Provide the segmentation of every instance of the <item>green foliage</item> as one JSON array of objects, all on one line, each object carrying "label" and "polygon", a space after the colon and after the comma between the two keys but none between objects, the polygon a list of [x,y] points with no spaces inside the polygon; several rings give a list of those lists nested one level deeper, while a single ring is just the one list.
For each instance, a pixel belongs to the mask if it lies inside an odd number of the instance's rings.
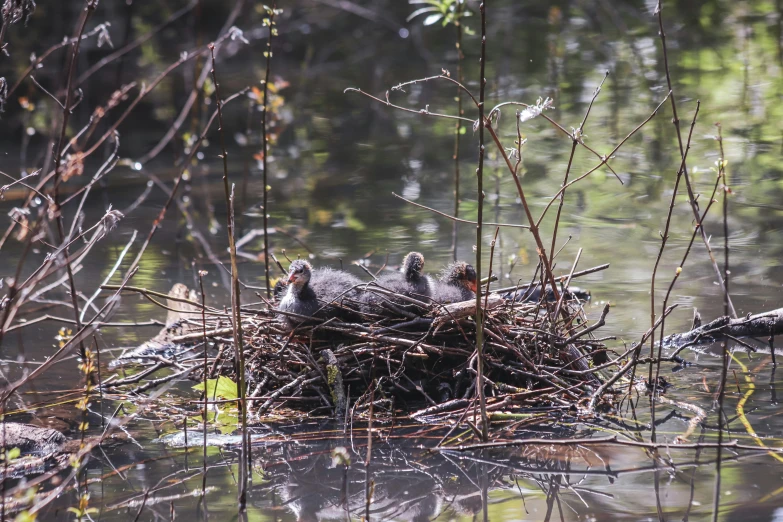
[{"label": "green foliage", "polygon": [[66,510],[72,513],[76,516],[76,520],[82,521],[85,518],[89,518],[88,515],[100,512],[97,508],[92,508],[88,507],[89,499],[90,497],[88,493],[80,495],[79,503],[78,507],[70,507]]},{"label": "green foliage", "polygon": [[9,462],[14,460],[20,457],[22,451],[17,447],[12,448],[12,449],[5,451],[4,455],[0,455],[0,463],[4,459]]},{"label": "green foliage", "polygon": [[[409,0],[410,5],[426,5],[412,12],[407,19],[408,22],[421,15],[426,15],[422,24],[426,26],[432,25],[440,21],[442,26],[461,23],[463,17],[470,16],[471,12],[467,10],[464,4],[464,0]],[[464,29],[466,33],[471,34],[466,26]]]},{"label": "green foliage", "polygon": [[[238,398],[237,389],[237,384],[229,378],[221,375],[218,379],[208,379],[206,385],[207,396],[211,399],[216,397],[221,399],[225,399],[229,400]],[[192,387],[194,390],[205,391],[205,383],[201,383]]]},{"label": "green foliage", "polygon": [[[233,400],[239,398],[237,384],[231,379],[223,375],[216,379],[208,379],[206,385],[203,383],[193,386],[193,390],[206,391],[208,400],[218,399]],[[215,408],[215,414],[213,420],[217,428],[221,433],[226,434],[233,432],[239,422],[239,418],[237,414],[238,408],[236,402],[231,402],[222,404]]]},{"label": "green foliage", "polygon": [[35,514],[34,513],[30,513],[26,510],[21,512],[15,517],[14,521],[17,522],[34,522],[37,518]]}]

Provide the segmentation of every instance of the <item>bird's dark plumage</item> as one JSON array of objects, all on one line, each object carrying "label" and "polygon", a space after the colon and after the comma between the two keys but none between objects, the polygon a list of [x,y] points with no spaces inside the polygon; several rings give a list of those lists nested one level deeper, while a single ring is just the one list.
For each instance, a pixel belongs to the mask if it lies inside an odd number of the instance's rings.
[{"label": "bird's dark plumage", "polygon": [[[303,260],[295,260],[290,267],[286,285],[275,286],[275,295],[281,296],[277,309],[281,311],[306,316],[315,316],[325,318],[336,316],[342,317],[351,316],[351,310],[345,310],[340,306],[331,306],[330,303],[335,302],[350,308],[351,302],[358,299],[358,293],[354,288],[362,283],[359,279],[348,273],[327,268],[313,270],[310,264]],[[289,323],[301,322],[294,318],[288,317]]]},{"label": "bird's dark plumage", "polygon": [[[309,284],[312,276],[312,267],[308,262],[301,260],[295,260],[291,265],[289,269],[287,284],[281,299],[277,306],[278,311],[287,312],[304,316],[313,316],[320,307],[316,294]],[[289,323],[296,323],[302,320],[289,316],[285,316]]]},{"label": "bird's dark plumage", "polygon": [[[395,273],[385,274],[378,278],[377,283],[381,287],[392,292],[426,302],[430,294],[430,284],[427,277],[422,273],[424,266],[424,256],[417,252],[411,252],[404,258],[401,270]],[[372,313],[383,313],[388,312],[388,307],[385,307],[385,303],[390,303],[394,306],[417,313],[422,311],[419,307],[405,300],[381,294],[368,290],[362,297],[364,311]]]},{"label": "bird's dark plumage", "polygon": [[435,281],[432,287],[432,299],[441,304],[446,304],[465,301],[475,298],[475,291],[477,287],[477,277],[475,269],[470,264],[463,262],[458,262],[450,265],[444,270],[439,280]]},{"label": "bird's dark plumage", "polygon": [[320,268],[314,270],[310,283],[311,286],[321,300],[325,303],[335,301],[350,307],[352,301],[358,300],[358,292],[355,288],[364,283],[352,274],[346,272],[329,268]]},{"label": "bird's dark plumage", "polygon": [[404,259],[400,272],[383,275],[378,280],[379,285],[395,292],[412,297],[429,295],[429,282],[422,272],[424,265],[424,259],[423,255],[417,252],[410,252]]}]

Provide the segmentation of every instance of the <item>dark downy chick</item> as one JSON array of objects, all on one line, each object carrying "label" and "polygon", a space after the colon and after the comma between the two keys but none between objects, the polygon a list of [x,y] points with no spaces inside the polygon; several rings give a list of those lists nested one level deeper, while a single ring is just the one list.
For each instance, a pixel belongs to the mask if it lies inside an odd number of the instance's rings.
[{"label": "dark downy chick", "polygon": [[295,260],[291,265],[287,282],[275,284],[274,293],[275,297],[279,299],[278,310],[310,316],[315,315],[322,318],[336,317],[347,318],[353,318],[355,314],[351,310],[347,310],[340,306],[329,306],[329,303],[335,302],[349,308],[358,301],[359,296],[356,287],[362,284],[361,280],[348,273],[328,268],[313,269],[307,261],[301,260]]},{"label": "dark downy chick", "polygon": [[347,272],[336,270],[329,268],[321,268],[314,270],[310,284],[320,300],[325,304],[333,301],[341,304],[347,307],[355,306],[359,298],[359,292],[356,287],[364,284],[360,279]]},{"label": "dark downy chick", "polygon": [[378,280],[379,285],[384,287],[397,293],[413,297],[420,296],[429,296],[429,282],[422,272],[425,264],[424,257],[421,253],[415,252],[411,252],[405,256],[400,272],[381,276]]},{"label": "dark downy chick", "polygon": [[[378,285],[387,290],[425,302],[430,295],[430,284],[427,277],[422,272],[424,265],[424,256],[417,252],[411,252],[404,257],[401,270],[396,273],[385,274],[377,279]],[[407,301],[373,292],[369,290],[363,296],[363,310],[372,313],[381,313],[389,311],[383,307],[385,301],[406,310],[420,312],[419,308]]]},{"label": "dark downy chick", "polygon": [[475,270],[470,264],[463,262],[457,262],[448,266],[443,272],[439,280],[434,282],[432,290],[432,299],[439,303],[444,304],[467,301],[475,298],[475,292],[477,288],[477,278]]},{"label": "dark downy chick", "polygon": [[[320,307],[316,293],[310,286],[310,282],[312,275],[312,267],[308,262],[301,260],[295,260],[290,266],[287,280],[287,284],[280,300],[277,306],[277,310],[296,314],[304,316],[313,316]],[[286,318],[289,322],[294,323],[301,322],[301,320],[293,317],[287,316]]]}]

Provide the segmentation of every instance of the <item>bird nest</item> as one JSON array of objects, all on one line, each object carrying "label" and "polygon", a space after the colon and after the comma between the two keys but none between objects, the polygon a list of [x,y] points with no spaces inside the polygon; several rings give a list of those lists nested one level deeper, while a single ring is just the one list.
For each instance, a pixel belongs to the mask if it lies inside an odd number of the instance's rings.
[{"label": "bird nest", "polygon": [[[417,310],[416,314],[399,305],[382,316],[352,311],[354,319],[300,317],[295,321],[268,305],[259,310],[241,309],[241,359],[229,315],[222,310],[196,307],[195,293],[178,284],[169,295],[167,325],[155,339],[120,357],[119,361],[146,364],[151,367],[129,378],[109,380],[103,387],[140,392],[177,377],[187,376],[195,380],[228,378],[237,383],[242,359],[249,414],[257,415],[359,415],[370,410],[377,416],[403,413],[423,421],[436,422],[462,418],[477,407],[478,360],[475,300],[445,305],[417,300],[370,283],[355,290],[380,294],[394,302],[412,304]],[[581,301],[566,291],[558,302],[542,294],[537,302],[519,302],[494,292],[483,296],[483,391],[489,418],[516,418],[530,408],[564,410],[587,405],[603,384],[600,364],[606,360],[606,346],[592,334],[603,323],[608,307],[597,324],[588,327]],[[351,303],[336,300],[327,304],[337,309],[351,307]],[[165,376],[155,378],[155,371],[169,369]]]}]

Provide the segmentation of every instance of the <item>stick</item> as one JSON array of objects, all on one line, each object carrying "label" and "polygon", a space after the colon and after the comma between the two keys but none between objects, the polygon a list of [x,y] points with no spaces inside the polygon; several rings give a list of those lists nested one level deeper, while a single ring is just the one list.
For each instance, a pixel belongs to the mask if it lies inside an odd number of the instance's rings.
[{"label": "stick", "polygon": [[[231,265],[232,288],[231,297],[234,346],[236,353],[237,394],[240,399],[240,410],[242,429],[242,449],[239,470],[239,485],[238,498],[240,513],[246,510],[248,470],[247,459],[249,455],[247,421],[247,411],[245,377],[244,349],[241,313],[240,290],[235,239],[234,234],[233,189],[229,190],[227,153],[225,145],[225,135],[222,114],[222,106],[223,102],[220,98],[219,84],[217,78],[215,68],[215,44],[209,46],[212,56],[212,68],[211,72],[213,79],[219,124],[219,132],[223,166],[223,180],[225,200],[228,209],[227,218],[227,228]],[[267,264],[267,279],[268,277],[268,262]]]},{"label": "stick", "polygon": [[[479,157],[477,171],[477,194],[478,208],[476,232],[476,261],[475,266],[476,274],[481,274],[483,204],[484,200],[483,185],[483,172],[485,152],[484,133],[485,128],[484,121],[484,108],[486,81],[485,75],[486,55],[486,0],[482,0],[479,8],[481,16],[481,36],[480,74],[479,115]],[[483,313],[481,299],[482,287],[477,285],[476,294],[476,341],[477,361],[476,390],[479,400],[479,405],[482,419],[481,434],[482,440],[486,442],[488,438],[488,421],[484,394],[483,363]]]},{"label": "stick", "polygon": [[266,49],[266,65],[263,89],[262,136],[262,158],[263,180],[263,228],[264,250],[264,264],[266,292],[267,300],[271,297],[269,262],[268,219],[269,215],[268,206],[268,157],[267,123],[268,103],[268,86],[270,75],[270,69],[272,54],[272,38],[275,33],[276,0],[274,0],[270,11],[267,7],[269,34]]}]

